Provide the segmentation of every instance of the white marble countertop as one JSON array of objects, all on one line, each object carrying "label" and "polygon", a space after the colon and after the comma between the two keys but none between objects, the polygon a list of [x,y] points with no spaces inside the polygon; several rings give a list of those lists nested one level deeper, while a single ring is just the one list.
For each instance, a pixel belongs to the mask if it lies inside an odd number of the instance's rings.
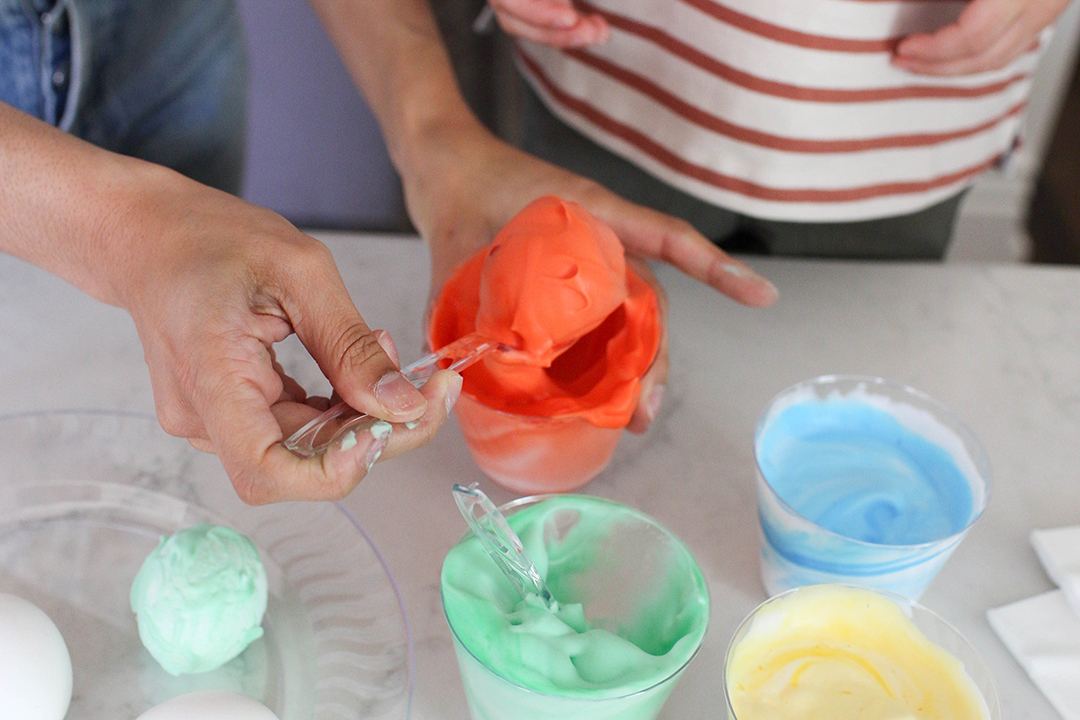
[{"label": "white marble countertop", "polygon": [[[691,547],[709,579],[713,597],[712,624],[704,646],[666,708],[665,719],[715,717],[722,713],[720,676],[726,644],[738,621],[764,596],[758,580],[751,441],[757,417],[771,396],[791,383],[823,373],[877,374],[919,387],[954,409],[986,444],[995,476],[990,508],[924,598],[924,603],[955,624],[979,649],[998,678],[1005,714],[1010,720],[1054,718],[1053,711],[990,630],[984,611],[1051,588],[1026,539],[1032,529],[1080,522],[1080,487],[1076,459],[1080,443],[1080,270],[1013,266],[857,264],[760,260],[755,263],[781,287],[782,302],[766,311],[744,309],[666,269],[660,273],[671,295],[672,372],[665,406],[652,431],[644,438],[625,437],[610,468],[584,490],[641,507],[678,533]],[[59,280],[8,257],[0,256],[0,412],[89,407],[153,412],[150,386],[134,328],[124,312],[95,303]],[[416,680],[413,717],[419,720],[467,717],[449,635],[440,610],[437,582],[441,558],[463,529],[447,494],[451,481],[484,480],[470,461],[457,427],[451,426],[426,448],[383,465],[345,502],[363,520],[400,582],[415,638]],[[426,292],[426,252],[416,240],[326,235],[352,295],[371,324],[390,329],[407,359],[420,351],[420,313]],[[303,380],[317,378],[317,371],[289,341],[283,355],[287,366]],[[484,483],[497,502],[510,495]]]}]

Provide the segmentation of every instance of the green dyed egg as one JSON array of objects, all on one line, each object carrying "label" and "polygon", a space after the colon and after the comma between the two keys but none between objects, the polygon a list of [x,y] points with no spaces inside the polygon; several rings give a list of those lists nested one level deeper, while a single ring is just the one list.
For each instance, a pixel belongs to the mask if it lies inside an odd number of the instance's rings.
[{"label": "green dyed egg", "polygon": [[261,624],[267,605],[267,578],[257,550],[247,537],[227,527],[201,524],[161,539],[158,545],[146,558],[134,580],[130,595],[131,608],[136,614],[140,638],[148,651],[166,671],[173,675],[205,672],[216,669],[237,656],[263,634]]}]

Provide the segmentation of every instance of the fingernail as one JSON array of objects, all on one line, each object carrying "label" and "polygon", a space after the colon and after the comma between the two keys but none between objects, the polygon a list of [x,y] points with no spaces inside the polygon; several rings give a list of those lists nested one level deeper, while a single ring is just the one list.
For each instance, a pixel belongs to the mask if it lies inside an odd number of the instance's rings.
[{"label": "fingernail", "polygon": [[554,23],[555,26],[560,29],[568,29],[577,24],[578,20],[577,14],[573,12],[567,12],[559,15],[555,18]]},{"label": "fingernail", "polygon": [[370,427],[369,432],[372,439],[364,460],[367,472],[371,470],[381,456],[388,442],[393,429],[391,424],[383,420],[379,420]]},{"label": "fingernail", "polygon": [[396,345],[387,331],[383,330],[376,330],[374,334],[379,344],[396,366],[400,367],[400,359]]},{"label": "fingernail", "polygon": [[340,444],[340,450],[344,452],[353,449],[357,444],[357,440],[355,432],[350,430],[343,437]]},{"label": "fingernail", "polygon": [[463,383],[462,376],[456,375],[450,380],[445,399],[446,414],[449,416],[458,399],[459,399]]},{"label": "fingernail", "polygon": [[748,278],[756,275],[744,267],[733,263],[725,263],[721,265],[721,269],[726,273],[735,277],[742,278]]},{"label": "fingernail", "polygon": [[390,412],[398,414],[409,414],[422,407],[426,402],[421,394],[400,372],[392,371],[387,373],[379,379],[374,388],[376,399]]},{"label": "fingernail", "polygon": [[737,278],[744,279],[750,279],[760,284],[765,291],[763,300],[771,302],[776,300],[779,295],[778,289],[772,282],[751,269],[735,263],[725,263],[720,266],[723,272]]},{"label": "fingernail", "polygon": [[651,390],[647,399],[646,411],[649,421],[651,422],[658,416],[666,389],[665,385],[656,385]]},{"label": "fingernail", "polygon": [[763,278],[762,279],[762,283],[766,290],[766,295],[770,302],[774,302],[779,296],[778,288],[771,282]]}]

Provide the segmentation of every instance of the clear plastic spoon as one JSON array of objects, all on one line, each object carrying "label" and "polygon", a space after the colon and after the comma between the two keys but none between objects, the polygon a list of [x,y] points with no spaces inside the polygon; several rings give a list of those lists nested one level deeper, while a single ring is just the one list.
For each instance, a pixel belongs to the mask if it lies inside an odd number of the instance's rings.
[{"label": "clear plastic spoon", "polygon": [[504,515],[478,487],[477,482],[467,486],[454,484],[452,490],[457,505],[470,528],[488,554],[523,598],[531,595],[539,597],[546,607],[553,609],[558,607],[548,587],[532,562],[525,553],[521,540],[509,525]]},{"label": "clear plastic spoon", "polygon": [[[293,453],[302,457],[313,457],[321,454],[351,431],[358,434],[368,429],[380,419],[359,412],[343,402],[335,405],[303,426],[284,441],[284,446]],[[510,350],[507,346],[490,340],[473,332],[421,358],[401,369],[402,374],[416,387],[422,387],[440,367],[443,361],[451,361],[447,369],[459,372],[470,366],[490,352]]]}]

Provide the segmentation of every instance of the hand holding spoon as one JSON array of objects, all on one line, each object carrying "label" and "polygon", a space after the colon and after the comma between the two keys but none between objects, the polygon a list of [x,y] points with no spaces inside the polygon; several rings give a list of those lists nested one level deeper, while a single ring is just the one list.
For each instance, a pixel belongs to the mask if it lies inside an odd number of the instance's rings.
[{"label": "hand holding spoon", "polygon": [[[357,411],[341,401],[303,426],[284,441],[284,446],[293,453],[305,458],[320,455],[349,432],[359,433],[369,430],[379,419]],[[473,332],[421,358],[401,369],[402,374],[416,387],[422,387],[440,367],[442,361],[451,360],[448,369],[459,372],[470,366],[490,352],[509,350],[506,346],[490,340]]]}]

